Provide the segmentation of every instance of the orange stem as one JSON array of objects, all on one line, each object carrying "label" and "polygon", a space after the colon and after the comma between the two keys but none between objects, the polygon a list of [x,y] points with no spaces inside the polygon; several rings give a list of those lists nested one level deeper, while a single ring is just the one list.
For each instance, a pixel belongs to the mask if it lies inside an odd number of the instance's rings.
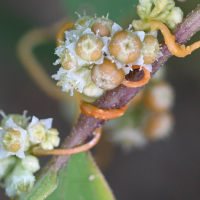
[{"label": "orange stem", "polygon": [[78,153],[89,150],[90,149],[97,144],[101,136],[101,128],[98,128],[93,132],[94,136],[92,140],[89,142],[81,146],[76,147],[69,149],[58,149],[48,150],[44,150],[40,147],[38,146],[33,148],[32,152],[35,156],[50,155],[69,155]]},{"label": "orange stem", "polygon": [[191,53],[193,51],[200,47],[200,41],[196,42],[189,46],[185,47],[185,45],[181,45],[181,47],[177,42],[176,44],[174,35],[172,35],[166,25],[158,21],[152,21],[151,23],[150,21],[151,31],[153,32],[159,29],[164,37],[165,41],[165,43],[167,46],[170,52],[174,55],[178,57],[184,57]]},{"label": "orange stem", "polygon": [[[127,87],[133,88],[140,87],[148,83],[151,77],[150,71],[148,70],[144,67],[142,67],[143,71],[144,71],[144,75],[142,79],[138,81],[129,81],[125,79],[125,80],[122,84],[126,86]],[[141,67],[137,65],[135,65],[131,67],[134,69],[137,69]]]},{"label": "orange stem", "polygon": [[105,110],[101,109],[98,108],[84,101],[81,101],[80,106],[82,113],[88,116],[90,116],[101,119],[106,120],[108,120],[120,117],[121,116],[124,114],[129,105],[129,104],[126,105],[120,109]]},{"label": "orange stem", "polygon": [[65,24],[64,24],[59,30],[56,37],[56,42],[57,46],[60,46],[62,44],[59,42],[64,40],[64,32],[68,29],[72,28],[74,24],[74,22],[69,23]]}]

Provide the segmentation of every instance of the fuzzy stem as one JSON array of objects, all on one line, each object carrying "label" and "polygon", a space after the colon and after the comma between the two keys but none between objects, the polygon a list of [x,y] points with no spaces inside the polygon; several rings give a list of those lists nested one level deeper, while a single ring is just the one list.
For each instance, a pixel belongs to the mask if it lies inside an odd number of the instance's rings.
[{"label": "fuzzy stem", "polygon": [[[98,119],[93,117],[89,117],[81,113],[80,115],[75,126],[74,126],[70,135],[63,143],[62,148],[71,148],[81,144],[90,136],[95,129],[101,127],[105,122],[105,120]],[[130,88],[123,86],[125,85],[121,85],[116,88],[112,90],[108,91],[93,104],[97,107],[103,109],[114,109],[121,108],[127,104],[143,87],[134,88]],[[177,28],[174,34],[176,40],[180,45],[183,44],[193,36],[196,32],[200,30],[200,4],[194,11],[189,14]],[[162,49],[161,51],[162,55],[153,63],[151,76],[153,76],[156,72],[172,55],[169,51],[166,45],[162,41]],[[46,170],[53,169],[60,169],[68,160],[70,156],[54,156],[50,162],[48,163],[43,171],[43,174]],[[131,72],[126,78],[132,81],[136,81],[140,80],[143,76],[143,71],[137,71],[135,72]]]}]

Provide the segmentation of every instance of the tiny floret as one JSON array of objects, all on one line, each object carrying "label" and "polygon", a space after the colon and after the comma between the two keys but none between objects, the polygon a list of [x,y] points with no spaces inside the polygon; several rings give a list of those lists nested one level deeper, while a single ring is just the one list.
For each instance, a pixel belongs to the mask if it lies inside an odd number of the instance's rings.
[{"label": "tiny floret", "polygon": [[46,140],[46,130],[51,128],[52,122],[52,118],[51,118],[40,120],[36,117],[34,116],[33,115],[31,123],[28,126],[27,130],[30,141],[31,142],[34,144],[36,144]]},{"label": "tiny floret", "polygon": [[25,156],[24,151],[26,139],[27,131],[17,125],[13,122],[12,118],[9,118],[5,123],[5,127],[0,130],[0,158],[3,158],[11,155],[15,155],[19,157],[20,158],[24,158]]}]

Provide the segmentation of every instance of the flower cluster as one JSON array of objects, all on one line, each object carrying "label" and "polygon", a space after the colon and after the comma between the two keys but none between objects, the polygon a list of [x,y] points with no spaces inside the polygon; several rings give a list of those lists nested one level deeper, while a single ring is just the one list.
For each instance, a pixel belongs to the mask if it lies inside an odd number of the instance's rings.
[{"label": "flower cluster", "polygon": [[140,26],[140,21],[148,21],[153,20],[162,22],[166,24],[170,29],[174,29],[177,25],[178,24],[182,21],[183,17],[183,12],[179,7],[175,7],[175,3],[174,0],[139,0],[139,3],[137,7],[137,13],[141,19],[142,20],[134,20],[132,23],[133,27],[137,30],[143,30],[143,28],[145,28]]},{"label": "flower cluster", "polygon": [[3,117],[0,123],[0,180],[4,180],[4,186],[6,190],[6,194],[11,197],[18,195],[25,195],[32,187],[34,183],[35,179],[34,173],[40,169],[39,160],[35,156],[31,155],[31,149],[34,147],[39,145],[42,149],[46,150],[50,150],[59,145],[60,140],[57,129],[52,128],[52,118],[40,120],[33,115],[31,122],[28,121],[32,118],[26,116],[26,110],[23,115],[13,114],[7,115],[2,111],[0,112]]},{"label": "flower cluster", "polygon": [[134,147],[143,147],[148,141],[162,139],[168,136],[172,130],[173,124],[173,117],[170,111],[173,105],[174,101],[174,93],[172,88],[164,79],[164,70],[162,67],[159,71],[146,87],[146,88],[139,93],[132,101],[129,110],[119,119],[113,120],[106,125],[106,127],[109,131],[111,139],[113,142],[122,146],[123,150],[130,151]]},{"label": "flower cluster", "polygon": [[160,49],[156,33],[146,33],[143,31],[134,31],[131,25],[127,30],[124,30],[116,23],[106,17],[90,17],[85,15],[82,18],[79,14],[79,18],[75,23],[71,30],[65,32],[66,41],[60,41],[61,45],[57,47],[55,53],[60,57],[54,64],[61,64],[61,67],[56,74],[51,77],[58,81],[57,85],[62,87],[62,91],[70,91],[70,95],[73,95],[74,89],[87,96],[96,98],[102,95],[105,90],[110,90],[118,86],[124,81],[125,75],[129,73],[133,65],[139,65],[144,67],[151,71],[152,66],[151,65],[155,60],[159,54]]}]

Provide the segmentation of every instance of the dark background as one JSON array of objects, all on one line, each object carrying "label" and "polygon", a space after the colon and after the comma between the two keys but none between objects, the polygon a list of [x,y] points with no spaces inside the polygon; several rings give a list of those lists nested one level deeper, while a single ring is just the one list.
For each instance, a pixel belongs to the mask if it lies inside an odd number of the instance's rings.
[{"label": "dark background", "polygon": [[[167,78],[174,88],[176,95],[176,100],[173,112],[176,121],[174,131],[170,137],[166,140],[152,143],[142,150],[136,150],[131,153],[126,155],[119,149],[116,150],[115,156],[111,165],[104,173],[106,178],[118,200],[177,200],[200,199],[200,125],[199,121],[200,117],[200,62],[199,49],[185,59],[172,57],[168,62]],[[81,0],[77,1],[67,0],[65,2],[50,0],[35,1],[19,0],[0,0],[0,108],[7,113],[22,113],[26,108],[29,112],[30,116],[34,115],[40,118],[54,117],[53,127],[58,128],[63,138],[70,133],[70,124],[63,116],[61,112],[61,107],[59,103],[51,99],[39,89],[26,73],[19,61],[16,55],[16,44],[20,37],[30,29],[40,26],[48,26],[64,18],[71,20],[75,18],[74,11],[79,11],[84,9],[88,9],[89,13],[98,12],[98,6],[101,12],[110,12],[110,18],[121,24],[129,24],[136,15],[133,5],[134,3],[130,1],[122,1],[115,6],[112,1],[99,5],[99,1],[85,1]],[[57,69],[53,67],[52,63],[57,57],[53,56],[55,45],[54,40],[45,46],[36,49],[36,54],[45,67],[49,74],[55,73]],[[183,8],[185,15],[197,6],[200,0],[194,0],[183,3],[177,3]],[[4,194],[4,190],[0,189],[0,200],[9,199]],[[200,39],[200,34],[196,34],[190,42],[190,43]]]}]

